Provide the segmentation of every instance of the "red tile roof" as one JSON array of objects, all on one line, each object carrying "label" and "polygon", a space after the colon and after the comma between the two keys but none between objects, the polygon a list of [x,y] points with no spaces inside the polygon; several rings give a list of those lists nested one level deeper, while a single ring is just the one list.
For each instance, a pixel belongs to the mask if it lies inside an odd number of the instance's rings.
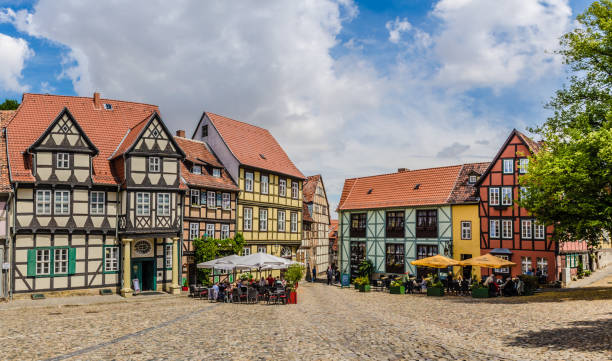
[{"label": "red tile roof", "polygon": [[321,180],[321,175],[315,175],[313,176],[308,176],[306,180],[303,185],[303,201],[308,203],[313,202],[314,196],[318,182]]},{"label": "red tile roof", "polygon": [[208,112],[204,113],[210,120],[225,142],[231,151],[241,164],[274,172],[279,173],[297,178],[304,179],[305,177],[290,159],[282,148],[268,130],[246,123]]},{"label": "red tile roof", "polygon": [[457,204],[464,203],[477,203],[479,200],[478,191],[475,183],[473,184],[469,183],[469,179],[470,175],[475,175],[477,180],[482,176],[489,165],[489,162],[482,162],[480,163],[471,163],[463,165],[456,182],[454,189],[453,189],[449,198],[449,203]]},{"label": "red tile roof", "polygon": [[451,195],[463,165],[450,166],[416,170],[358,178],[346,179],[339,204],[338,210],[349,210],[428,205],[435,205],[448,204]]},{"label": "red tile roof", "polygon": [[194,186],[198,186],[207,188],[225,190],[238,191],[239,189],[232,180],[230,176],[204,142],[178,137],[174,137],[174,139],[181,149],[185,152],[187,161],[193,163],[192,159],[197,160],[201,160],[210,165],[221,168],[221,177],[215,177],[207,173],[206,168],[202,169],[202,174],[193,174],[186,166],[185,162],[181,162],[181,173],[184,183]]},{"label": "red tile roof", "polygon": [[26,165],[23,152],[37,140],[64,108],[68,109],[86,134],[99,150],[99,154],[93,158],[94,177],[94,183],[115,184],[121,182],[112,175],[111,164],[108,159],[122,141],[128,130],[149,117],[155,112],[159,112],[158,106],[153,105],[106,99],[101,99],[101,104],[107,103],[112,106],[112,110],[105,110],[103,106],[98,109],[94,108],[93,98],[25,93],[22,99],[22,103],[17,112],[7,127],[8,154],[12,181],[31,182],[35,180],[30,169]]},{"label": "red tile roof", "polygon": [[[9,192],[11,188],[8,169],[8,163],[6,154],[6,144],[4,136],[0,135],[0,192]],[[6,111],[0,111],[0,128],[4,128],[16,112],[17,111],[11,110]]]},{"label": "red tile roof", "polygon": [[154,114],[148,114],[144,119],[133,126],[127,130],[121,142],[113,153],[108,159],[114,159],[118,157],[123,155],[136,141],[144,128],[153,115]]}]

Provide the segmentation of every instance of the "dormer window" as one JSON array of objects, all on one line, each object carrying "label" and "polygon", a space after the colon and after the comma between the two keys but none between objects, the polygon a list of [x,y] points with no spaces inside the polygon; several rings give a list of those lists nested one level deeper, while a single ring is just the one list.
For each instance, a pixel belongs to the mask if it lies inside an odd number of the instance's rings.
[{"label": "dormer window", "polygon": [[113,108],[111,104],[107,103],[104,104],[104,109],[107,110],[112,110]]},{"label": "dormer window", "polygon": [[69,167],[69,154],[67,153],[57,153],[56,158],[56,167],[62,169],[68,169]]},{"label": "dormer window", "polygon": [[192,169],[192,173],[195,174],[200,174],[202,173],[202,169],[200,165],[193,165]]},{"label": "dormer window", "polygon": [[213,177],[221,177],[221,170],[218,168],[214,168],[213,167],[212,172]]},{"label": "dormer window", "polygon": [[160,172],[160,158],[158,157],[150,157],[148,158],[149,162],[149,172],[153,172],[156,173]]},{"label": "dormer window", "polygon": [[470,175],[469,178],[469,184],[475,184],[477,181],[477,176],[475,175]]}]

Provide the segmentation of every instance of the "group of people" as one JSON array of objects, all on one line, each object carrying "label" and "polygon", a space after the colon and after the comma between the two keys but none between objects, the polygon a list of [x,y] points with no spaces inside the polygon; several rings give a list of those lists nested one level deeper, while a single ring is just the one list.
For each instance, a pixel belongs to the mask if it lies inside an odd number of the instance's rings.
[{"label": "group of people", "polygon": [[490,297],[495,297],[499,295],[508,296],[516,296],[523,295],[525,291],[524,289],[525,287],[524,283],[521,279],[517,277],[513,278],[508,276],[503,282],[501,279],[497,279],[494,274],[490,274],[483,283],[484,286],[488,287]]},{"label": "group of people", "polygon": [[249,287],[258,289],[260,292],[267,287],[272,288],[285,288],[287,284],[285,279],[280,276],[273,277],[269,274],[267,278],[262,277],[259,281],[253,279],[245,280],[239,280],[234,283],[231,283],[227,281],[214,283],[211,289],[213,294],[209,297],[212,299],[221,302],[232,302],[232,292],[237,289],[239,293],[246,293]]},{"label": "group of people", "polygon": [[[333,265],[329,265],[325,273],[327,280],[327,285],[331,285],[340,281],[340,275],[336,265],[332,264]],[[307,269],[312,271],[312,275],[309,281],[307,276],[307,281],[312,282],[316,282],[317,280],[317,272],[316,265],[311,268],[309,264],[307,262]]]}]

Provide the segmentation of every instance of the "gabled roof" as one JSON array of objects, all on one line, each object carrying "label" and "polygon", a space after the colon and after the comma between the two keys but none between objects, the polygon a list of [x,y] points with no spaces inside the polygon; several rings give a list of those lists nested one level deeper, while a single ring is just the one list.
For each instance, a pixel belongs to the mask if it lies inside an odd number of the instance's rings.
[{"label": "gabled roof", "polygon": [[202,115],[208,117],[211,123],[218,132],[232,153],[242,165],[248,166],[286,175],[297,178],[304,179],[305,177],[290,159],[276,140],[268,130],[246,123],[208,112],[206,112]]},{"label": "gabled roof", "polygon": [[477,188],[475,184],[469,184],[469,176],[474,175],[480,177],[485,171],[489,164],[488,162],[483,162],[481,163],[469,163],[463,165],[449,199],[449,203],[453,204],[470,203],[477,203],[479,199]]},{"label": "gabled roof", "polygon": [[337,236],[334,232],[337,232],[338,230],[338,226],[339,224],[337,219],[332,219],[330,220],[329,233],[329,238],[331,238]]},{"label": "gabled roof", "polygon": [[188,163],[190,158],[195,159],[205,159],[206,163],[216,167],[221,168],[221,177],[215,177],[208,173],[206,169],[202,169],[202,174],[193,174],[190,169],[186,166],[185,161],[181,162],[181,174],[183,182],[188,185],[223,190],[238,191],[239,189],[232,180],[228,172],[222,166],[215,156],[204,142],[178,137],[173,138],[179,146],[186,154],[186,160]]},{"label": "gabled roof", "polygon": [[[11,188],[9,176],[5,137],[0,134],[0,192],[9,192]],[[14,110],[10,110],[6,111],[0,111],[0,128],[4,128],[17,111]]]},{"label": "gabled roof", "polygon": [[352,210],[396,207],[437,205],[448,204],[450,197],[463,165],[450,166],[416,170],[358,178],[346,179],[339,204],[338,210]]},{"label": "gabled roof", "polygon": [[11,180],[15,182],[35,182],[30,169],[25,167],[29,165],[26,152],[29,146],[33,144],[65,108],[69,110],[84,132],[99,151],[98,155],[93,158],[93,182],[101,184],[118,184],[119,180],[114,178],[108,159],[118,147],[128,130],[158,111],[158,107],[154,105],[106,99],[100,99],[101,103],[106,103],[112,105],[112,110],[107,110],[103,107],[95,108],[93,98],[89,97],[83,97],[25,93],[22,98],[22,103],[7,127],[8,154]]},{"label": "gabled roof", "polygon": [[308,176],[303,185],[303,201],[308,203],[313,202],[315,192],[316,192],[317,185],[318,183],[321,179],[321,175],[316,175],[312,176]]}]

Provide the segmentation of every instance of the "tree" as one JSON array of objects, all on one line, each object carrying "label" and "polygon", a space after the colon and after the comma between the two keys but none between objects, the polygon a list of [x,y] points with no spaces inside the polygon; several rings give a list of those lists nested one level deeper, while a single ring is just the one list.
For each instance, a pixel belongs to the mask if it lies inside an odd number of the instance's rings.
[{"label": "tree", "polygon": [[0,110],[14,110],[18,108],[19,107],[19,103],[18,101],[9,99],[5,99],[5,101],[4,102],[0,104]]},{"label": "tree", "polygon": [[518,203],[532,212],[539,222],[556,227],[554,237],[558,242],[578,239],[588,241],[590,252],[600,244],[603,234],[612,230],[612,98],[611,90],[612,82],[612,0],[603,0],[594,3],[582,14],[577,17],[578,27],[561,38],[561,54],[572,73],[568,79],[569,84],[557,91],[547,106],[554,114],[541,126],[531,130],[543,136],[543,148],[531,157],[527,175],[521,177],[521,184],[529,189],[527,193]]},{"label": "tree", "polygon": [[[209,237],[201,237],[193,240],[194,258],[196,264],[213,260],[222,257],[234,254],[239,254],[242,250],[245,244],[245,240],[241,233],[236,233],[235,237],[220,240]],[[211,269],[198,269],[198,281],[207,284],[211,283],[210,282]]]}]

